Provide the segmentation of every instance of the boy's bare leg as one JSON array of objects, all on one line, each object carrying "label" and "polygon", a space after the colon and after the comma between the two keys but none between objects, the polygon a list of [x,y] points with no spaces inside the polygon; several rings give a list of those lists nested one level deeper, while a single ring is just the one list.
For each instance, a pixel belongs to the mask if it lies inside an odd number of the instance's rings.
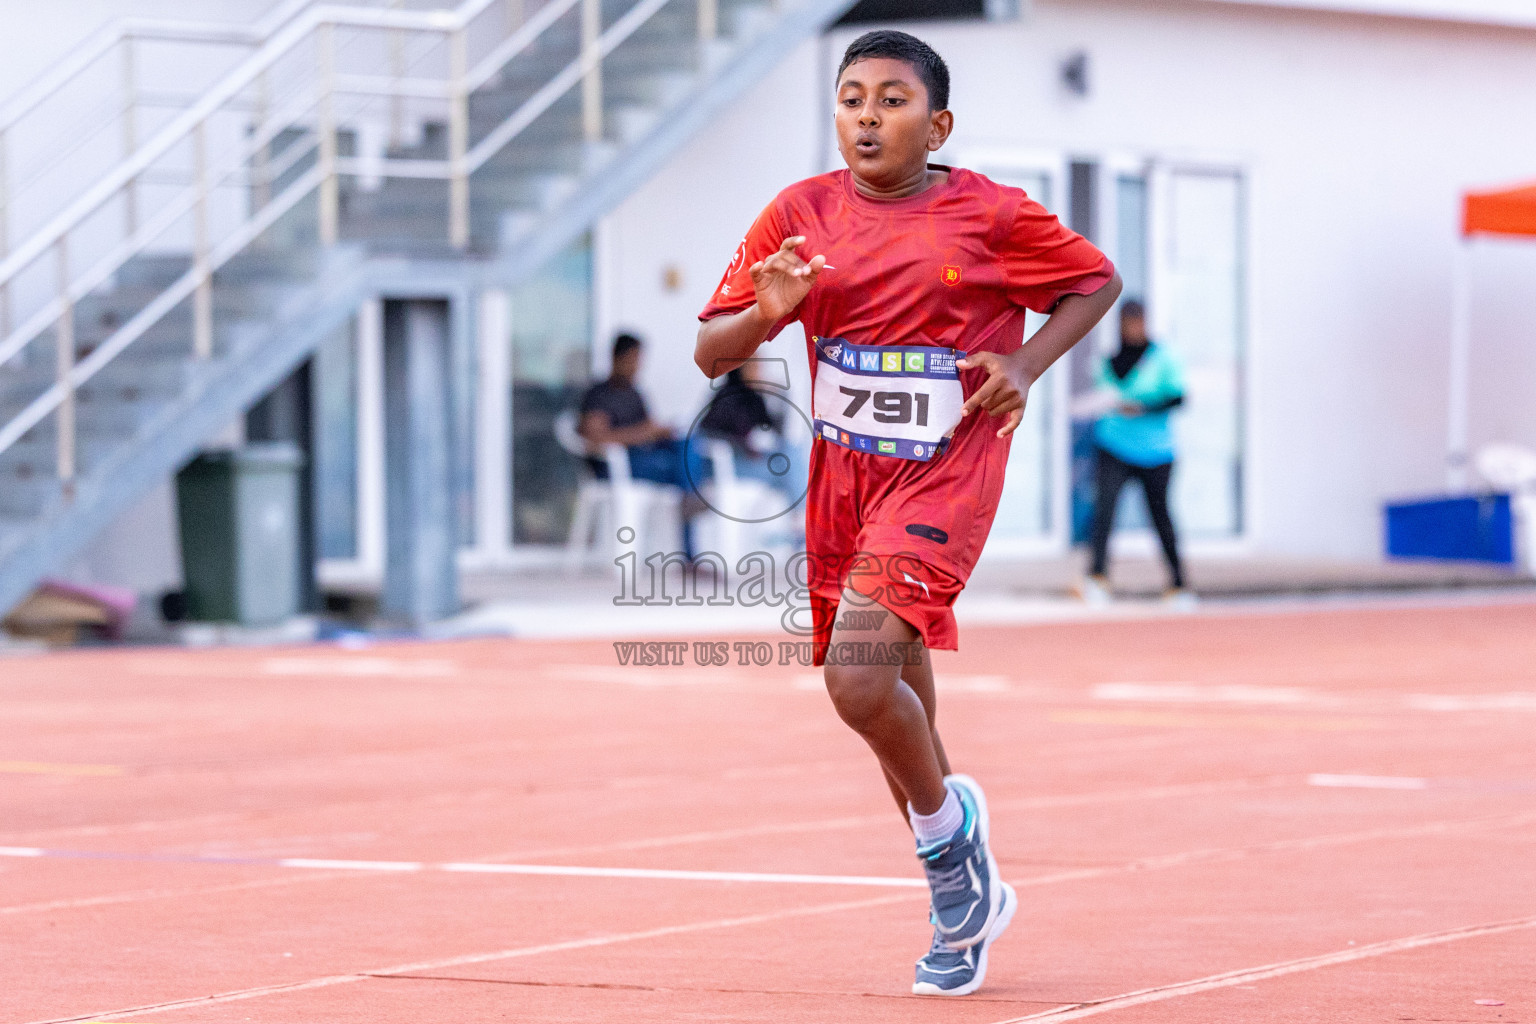
[{"label": "boy's bare leg", "polygon": [[[944,773],[928,707],[903,677],[906,666],[895,664],[835,664],[837,652],[849,650],[844,644],[911,644],[917,642],[917,631],[902,619],[855,592],[845,589],[837,611],[831,642],[834,649],[825,670],[826,686],[839,716],[868,743],[894,786],[893,791],[919,814],[935,814],[943,804],[947,793],[943,781]],[[877,613],[878,627],[867,629],[844,629],[848,610]],[[931,670],[926,679],[931,701]]]},{"label": "boy's bare leg", "polygon": [[[941,770],[946,777],[952,773],[936,724],[936,694],[930,654],[925,647],[921,653],[920,663],[902,666],[901,678],[913,691],[924,706],[935,750]],[[905,795],[891,774],[885,771],[886,780],[903,818],[907,819],[909,814]]]}]

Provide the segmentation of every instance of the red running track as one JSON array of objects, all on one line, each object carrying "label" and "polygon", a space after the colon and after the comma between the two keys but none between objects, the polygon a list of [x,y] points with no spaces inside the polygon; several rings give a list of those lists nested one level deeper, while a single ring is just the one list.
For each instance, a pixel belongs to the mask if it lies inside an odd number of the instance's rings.
[{"label": "red running track", "polygon": [[610,643],[486,641],[334,649],[105,652],[0,660],[0,1021],[274,1022],[611,1021],[992,1022],[1100,1017],[1105,1021],[1535,1021],[1536,1005],[1536,604],[1188,616],[1163,620],[967,630],[964,653],[940,656],[942,729],[957,764],[989,789],[998,859],[1023,899],[1020,915],[994,952],[988,986],[968,1000],[932,1000],[906,994],[929,932],[909,839],[862,744],[839,724],[810,669],[621,667]]}]

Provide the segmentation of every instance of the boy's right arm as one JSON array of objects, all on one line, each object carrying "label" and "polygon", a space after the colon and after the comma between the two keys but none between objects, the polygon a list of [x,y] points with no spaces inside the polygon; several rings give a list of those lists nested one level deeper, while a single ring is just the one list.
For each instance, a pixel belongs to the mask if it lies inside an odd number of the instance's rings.
[{"label": "boy's right arm", "polygon": [[805,236],[792,236],[783,240],[778,250],[749,268],[755,292],[755,303],[738,313],[721,315],[701,323],[696,342],[695,363],[708,377],[718,377],[745,363],[769,335],[777,323],[796,309],[815,283],[827,260],[820,254],[805,262],[794,250],[806,241]]}]

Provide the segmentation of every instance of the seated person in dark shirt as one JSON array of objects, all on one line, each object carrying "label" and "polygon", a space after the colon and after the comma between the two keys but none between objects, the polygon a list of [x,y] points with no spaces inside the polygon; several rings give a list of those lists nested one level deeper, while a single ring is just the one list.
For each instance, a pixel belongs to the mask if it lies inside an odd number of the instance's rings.
[{"label": "seated person in dark shirt", "polygon": [[769,412],[765,400],[747,380],[742,367],[729,370],[724,384],[716,391],[700,423],[700,429],[712,436],[721,437],[745,448],[753,431],[762,428],[777,429],[777,424]]},{"label": "seated person in dark shirt", "polygon": [[612,367],[610,378],[589,388],[582,398],[578,431],[589,446],[588,462],[599,479],[608,479],[608,467],[601,455],[603,446],[622,443],[628,450],[631,476],[635,478],[688,489],[708,478],[709,472],[699,453],[675,438],[672,429],[651,419],[644,400],[633,384],[639,369],[642,347],[641,340],[630,333],[617,335],[613,344]]},{"label": "seated person in dark shirt", "polygon": [[730,441],[735,452],[735,469],[738,476],[759,481],[796,499],[805,492],[807,482],[804,462],[798,450],[786,437],[782,414],[774,415],[759,389],[761,385],[746,373],[753,363],[750,359],[747,365],[729,371],[726,380],[715,393],[700,422],[701,433]]}]

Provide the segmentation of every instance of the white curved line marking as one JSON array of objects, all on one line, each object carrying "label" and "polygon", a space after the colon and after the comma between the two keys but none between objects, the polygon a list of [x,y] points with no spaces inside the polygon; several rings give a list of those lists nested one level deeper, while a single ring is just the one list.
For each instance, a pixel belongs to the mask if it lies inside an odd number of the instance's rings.
[{"label": "white curved line marking", "polygon": [[1142,990],[1100,1000],[1077,1004],[1040,1013],[1008,1019],[995,1024],[1022,1024],[1035,1021],[1068,1021],[1140,1005],[1322,968],[1403,951],[1478,937],[1499,934],[1536,927],[1536,916],[1411,936],[1319,955],[1213,975],[1205,978]]}]

